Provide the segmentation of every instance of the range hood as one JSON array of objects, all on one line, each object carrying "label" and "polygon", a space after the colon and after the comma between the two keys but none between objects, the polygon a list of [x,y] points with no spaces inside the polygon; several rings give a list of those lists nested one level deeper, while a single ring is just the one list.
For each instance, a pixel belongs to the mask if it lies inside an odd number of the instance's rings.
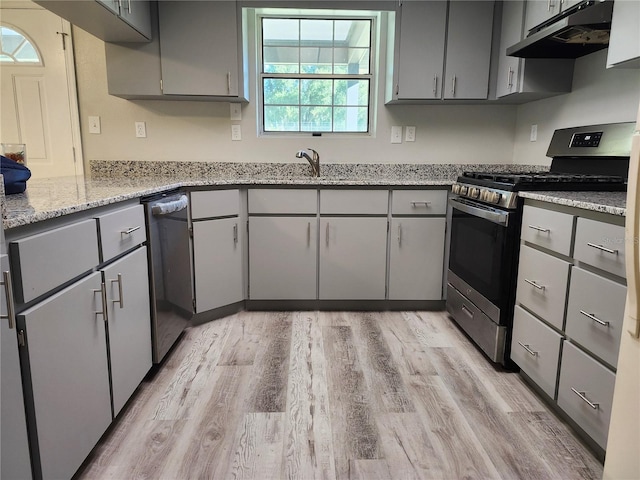
[{"label": "range hood", "polygon": [[613,7],[613,0],[586,0],[571,7],[532,29],[527,37],[519,43],[507,48],[506,52],[508,56],[527,58],[577,58],[608,47]]}]

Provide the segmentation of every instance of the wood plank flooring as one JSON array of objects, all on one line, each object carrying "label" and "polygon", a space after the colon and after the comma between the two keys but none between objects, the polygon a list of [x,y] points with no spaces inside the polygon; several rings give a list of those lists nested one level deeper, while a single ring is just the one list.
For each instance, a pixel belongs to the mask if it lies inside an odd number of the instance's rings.
[{"label": "wood plank flooring", "polygon": [[81,479],[430,479],[601,479],[603,467],[576,437],[571,430],[542,403],[516,373],[506,372],[487,361],[443,312],[244,312],[189,329],[161,367],[152,371],[76,476]]}]

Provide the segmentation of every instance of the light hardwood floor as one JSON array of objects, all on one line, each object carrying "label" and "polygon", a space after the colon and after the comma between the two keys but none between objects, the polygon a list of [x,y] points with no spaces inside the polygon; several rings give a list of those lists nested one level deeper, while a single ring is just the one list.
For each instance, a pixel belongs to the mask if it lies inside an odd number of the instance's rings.
[{"label": "light hardwood floor", "polygon": [[77,477],[84,479],[368,479],[601,479],[603,467],[566,426],[535,396],[517,374],[494,367],[476,349],[443,312],[245,312],[189,329],[162,366],[147,377],[115,424],[97,446]]}]

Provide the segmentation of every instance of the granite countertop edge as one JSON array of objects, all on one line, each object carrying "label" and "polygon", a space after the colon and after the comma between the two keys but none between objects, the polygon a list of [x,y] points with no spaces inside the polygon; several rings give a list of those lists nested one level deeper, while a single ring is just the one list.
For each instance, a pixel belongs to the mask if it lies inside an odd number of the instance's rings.
[{"label": "granite countertop edge", "polygon": [[626,192],[573,192],[551,191],[540,191],[536,192],[519,192],[519,195],[524,198],[541,201],[554,204],[578,208],[620,216],[626,216]]}]

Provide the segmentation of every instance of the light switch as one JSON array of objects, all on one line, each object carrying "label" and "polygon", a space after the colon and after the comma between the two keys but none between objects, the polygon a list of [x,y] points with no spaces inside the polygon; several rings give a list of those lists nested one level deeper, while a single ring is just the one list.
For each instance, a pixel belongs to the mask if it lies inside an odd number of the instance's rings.
[{"label": "light switch", "polygon": [[531,125],[530,136],[530,141],[532,142],[536,142],[537,140],[537,136],[538,126],[537,124],[533,124]]},{"label": "light switch", "polygon": [[101,134],[101,130],[100,117],[98,116],[90,116],[88,117],[89,123],[89,133],[94,134]]},{"label": "light switch", "polygon": [[230,103],[230,120],[234,121],[238,121],[242,120],[241,105],[242,104],[236,103]]},{"label": "light switch", "polygon": [[392,126],[391,129],[391,143],[394,144],[398,144],[402,143],[402,126]]}]

